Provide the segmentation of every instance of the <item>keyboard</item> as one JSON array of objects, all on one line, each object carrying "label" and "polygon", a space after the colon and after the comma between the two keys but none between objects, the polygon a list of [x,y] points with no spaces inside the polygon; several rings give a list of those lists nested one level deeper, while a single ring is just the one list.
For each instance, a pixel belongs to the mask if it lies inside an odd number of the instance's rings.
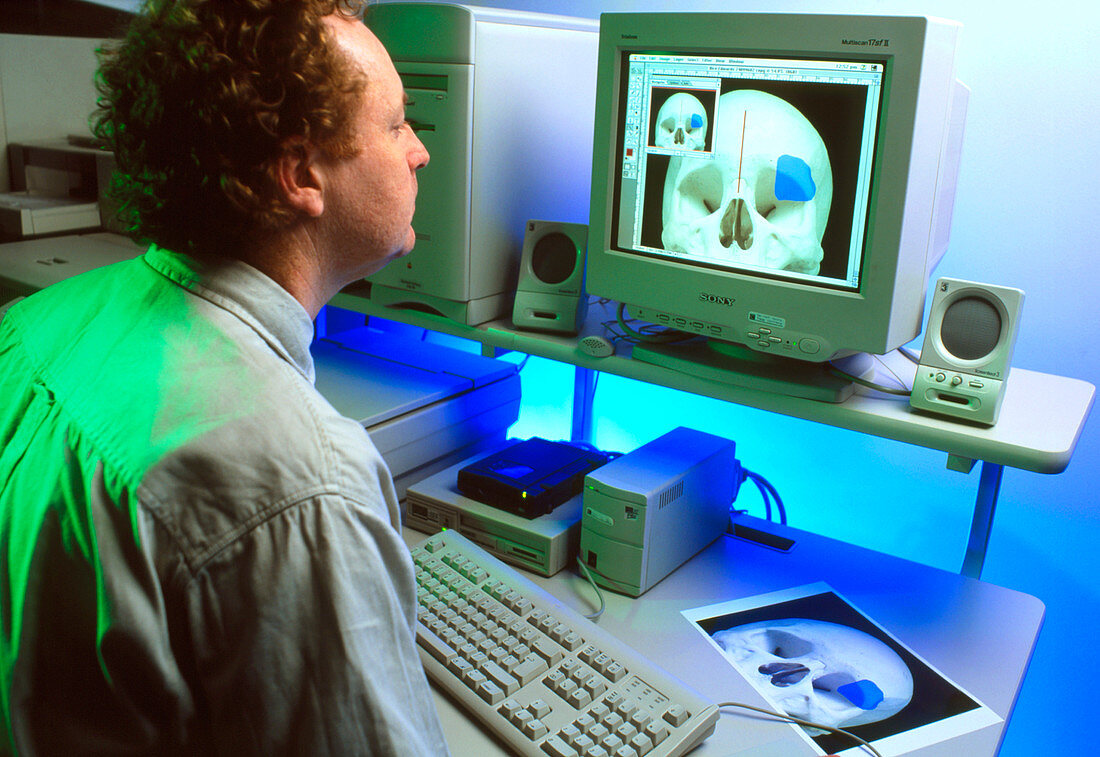
[{"label": "keyboard", "polygon": [[428,677],[518,754],[528,757],[661,757],[685,754],[713,733],[719,709],[631,648],[456,531],[445,531],[432,535],[412,551],[418,583],[418,648]]}]

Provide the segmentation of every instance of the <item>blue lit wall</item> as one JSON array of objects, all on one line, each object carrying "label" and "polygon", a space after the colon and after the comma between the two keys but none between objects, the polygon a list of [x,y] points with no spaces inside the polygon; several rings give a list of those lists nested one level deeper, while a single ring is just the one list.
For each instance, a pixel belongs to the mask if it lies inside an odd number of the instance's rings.
[{"label": "blue lit wall", "polygon": [[[1014,365],[1096,382],[1100,375],[1100,320],[1093,293],[1100,287],[1096,232],[1100,192],[1100,125],[1095,96],[1095,36],[1100,27],[1100,6],[1067,0],[1049,0],[1039,6],[983,0],[961,3],[944,0],[775,0],[739,3],[728,0],[468,0],[471,4],[586,16],[605,11],[692,9],[939,15],[964,23],[957,75],[972,89],[951,248],[937,274],[1021,287],[1027,294]],[[977,483],[977,471],[968,476],[945,470],[946,455],[603,376],[596,394],[596,443],[608,449],[630,449],[680,424],[735,438],[745,465],[769,477],[784,495],[792,525],[950,570],[960,565]],[[1100,442],[1095,418],[1088,424],[1069,469],[1058,477],[1006,470],[984,580],[1037,596],[1047,604],[1047,621],[1002,750],[1004,757],[1095,753],[1094,737],[1072,705],[1096,699],[1090,683],[1100,677],[1100,660],[1083,652],[1095,639],[1095,619],[1100,617],[1100,533],[1095,478],[1100,466]],[[524,371],[525,409],[514,435],[568,436],[572,369],[533,358]],[[740,504],[756,509],[755,492],[745,487]]]}]

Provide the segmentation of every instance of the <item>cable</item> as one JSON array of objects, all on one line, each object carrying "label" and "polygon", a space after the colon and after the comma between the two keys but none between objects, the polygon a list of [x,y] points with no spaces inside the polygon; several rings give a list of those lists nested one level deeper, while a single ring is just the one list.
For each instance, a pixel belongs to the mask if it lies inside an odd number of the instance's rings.
[{"label": "cable", "polygon": [[[654,343],[668,343],[685,341],[697,338],[697,335],[672,329],[667,329],[651,324],[641,329],[636,329],[626,323],[624,316],[627,306],[623,303],[619,303],[616,313],[617,322],[622,330],[638,341]],[[662,329],[655,332],[646,329]]]},{"label": "cable", "polygon": [[752,480],[757,487],[762,497],[765,511],[765,519],[772,522],[772,501],[768,491],[759,480],[750,476],[748,470],[742,469],[742,480]]},{"label": "cable", "polygon": [[773,499],[779,514],[780,523],[787,526],[787,518],[785,508],[782,499],[777,490],[766,478],[752,471],[742,468],[742,474],[744,478],[752,481],[758,488],[765,503],[765,514],[768,521],[772,521],[771,510],[771,504]]},{"label": "cable", "polygon": [[883,360],[881,356],[873,356],[875,361],[884,369],[889,372],[892,378],[903,388],[909,388],[906,381],[902,379],[894,369]]},{"label": "cable", "polygon": [[851,739],[859,746],[867,750],[876,757],[883,757],[881,753],[869,742],[847,730],[805,720],[796,717],[751,705],[731,701],[716,704],[720,708],[727,708],[731,707],[749,710],[766,715],[779,720],[794,723],[801,726],[819,729],[831,733],[843,736]]},{"label": "cable", "polygon": [[589,568],[578,554],[577,563],[585,577],[595,591],[600,603],[598,610],[591,614],[586,614],[584,617],[594,622],[598,620],[602,615],[606,606],[603,594],[596,582]]},{"label": "cable", "polygon": [[846,379],[866,387],[885,393],[893,395],[909,397],[912,393],[910,389],[902,389],[883,385],[875,383],[849,373],[841,369],[830,363],[829,373],[835,376]]}]

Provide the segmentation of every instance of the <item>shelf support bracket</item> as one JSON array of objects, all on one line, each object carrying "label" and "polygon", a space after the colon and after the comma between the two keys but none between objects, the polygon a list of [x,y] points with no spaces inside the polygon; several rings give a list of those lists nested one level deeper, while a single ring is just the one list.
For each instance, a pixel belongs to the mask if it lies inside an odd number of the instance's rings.
[{"label": "shelf support bracket", "polygon": [[976,579],[980,579],[987,550],[1003,472],[1003,465],[982,461],[978,491],[970,533],[961,571],[962,575]]},{"label": "shelf support bracket", "polygon": [[594,428],[593,406],[596,383],[597,371],[576,365],[574,377],[574,390],[572,408],[571,435],[571,441],[592,444]]}]

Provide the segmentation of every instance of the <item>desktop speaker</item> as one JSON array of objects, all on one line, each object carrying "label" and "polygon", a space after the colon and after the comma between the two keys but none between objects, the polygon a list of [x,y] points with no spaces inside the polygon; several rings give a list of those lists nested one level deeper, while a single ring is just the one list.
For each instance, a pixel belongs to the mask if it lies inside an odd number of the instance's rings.
[{"label": "desktop speaker", "polygon": [[531,220],[526,225],[512,320],[517,328],[574,334],[580,330],[587,312],[587,298],[584,290],[585,258],[587,239],[587,226],[582,224]]},{"label": "desktop speaker", "polygon": [[1018,289],[941,277],[936,285],[910,402],[911,407],[990,426],[996,423],[1008,377],[1025,292]]}]

